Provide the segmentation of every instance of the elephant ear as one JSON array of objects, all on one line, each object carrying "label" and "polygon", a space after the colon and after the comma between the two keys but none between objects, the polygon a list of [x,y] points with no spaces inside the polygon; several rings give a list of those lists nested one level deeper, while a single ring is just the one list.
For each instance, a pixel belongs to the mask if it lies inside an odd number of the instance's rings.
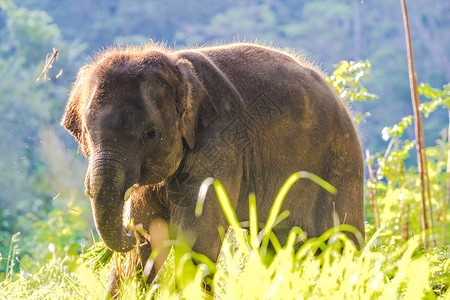
[{"label": "elephant ear", "polygon": [[177,69],[181,75],[182,81],[182,94],[179,105],[181,117],[181,128],[182,134],[188,146],[193,149],[195,145],[196,136],[195,132],[198,119],[202,121],[203,126],[207,126],[210,121],[217,115],[217,111],[210,101],[209,96],[205,88],[195,73],[193,65],[187,59],[179,59],[176,65]]},{"label": "elephant ear", "polygon": [[82,146],[83,143],[82,136],[82,122],[81,117],[82,113],[79,111],[82,107],[83,100],[85,87],[85,73],[88,67],[84,67],[79,71],[76,82],[74,84],[70,94],[69,99],[66,105],[65,111],[60,124],[68,130]]}]

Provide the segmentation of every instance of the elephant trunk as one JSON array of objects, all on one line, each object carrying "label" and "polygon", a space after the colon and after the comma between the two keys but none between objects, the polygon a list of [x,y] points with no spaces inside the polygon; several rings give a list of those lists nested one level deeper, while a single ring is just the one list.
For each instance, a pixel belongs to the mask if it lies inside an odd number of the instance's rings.
[{"label": "elephant trunk", "polygon": [[127,233],[123,223],[124,196],[126,189],[132,185],[127,182],[125,173],[123,167],[102,166],[90,167],[86,179],[86,187],[91,200],[91,205],[96,228],[101,238],[107,246],[107,247],[116,252],[126,252],[132,249],[136,245],[136,240],[132,233]]}]

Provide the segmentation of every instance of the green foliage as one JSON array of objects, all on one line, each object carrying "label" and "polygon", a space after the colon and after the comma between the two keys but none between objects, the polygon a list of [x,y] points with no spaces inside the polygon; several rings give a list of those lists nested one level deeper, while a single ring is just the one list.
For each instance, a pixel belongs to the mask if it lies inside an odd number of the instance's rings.
[{"label": "green foliage", "polygon": [[225,11],[215,15],[210,19],[209,24],[202,24],[200,23],[188,32],[178,31],[175,36],[176,40],[182,43],[188,42],[190,44],[197,45],[201,45],[208,41],[212,41],[219,42],[224,40],[231,41],[245,41],[258,39],[258,40],[267,42],[276,40],[276,31],[272,30],[276,27],[278,21],[276,16],[268,4],[256,4],[248,6],[245,10],[238,6],[232,7]]},{"label": "green foliage", "polygon": [[86,221],[81,218],[83,211],[82,207],[73,206],[65,208],[67,210],[53,210],[49,212],[45,218],[41,220],[37,219],[31,226],[26,239],[23,243],[23,249],[27,249],[21,253],[21,261],[24,265],[29,267],[38,265],[42,262],[48,261],[52,256],[57,255],[58,257],[75,256],[81,253],[83,245],[88,245],[87,234],[89,227]]},{"label": "green foliage", "polygon": [[[358,124],[372,113],[377,118],[363,134],[371,149],[379,151],[383,148],[379,131],[410,107],[402,28],[398,23],[397,4],[391,1],[340,2],[332,1],[256,1],[239,3],[216,0],[209,1],[195,0],[180,4],[177,0],[141,2],[99,0],[91,3],[68,2],[62,5],[52,0],[0,0],[0,130],[3,134],[0,143],[1,159],[0,205],[0,274],[4,279],[0,284],[0,295],[8,298],[39,299],[102,299],[108,275],[107,262],[112,254],[103,246],[94,248],[84,256],[86,265],[97,265],[97,269],[88,268],[77,257],[88,240],[91,216],[82,192],[82,181],[85,164],[75,153],[76,146],[67,134],[62,135],[58,124],[71,82],[77,70],[92,51],[116,43],[142,44],[150,37],[156,40],[176,41],[179,46],[238,40],[252,40],[300,49],[308,56],[323,62],[323,69],[329,69],[334,62],[344,59],[328,79],[342,98],[360,111],[355,120]],[[213,264],[190,252],[184,252],[182,267],[175,269],[174,256],[170,257],[158,282],[146,297],[138,280],[130,280],[122,292],[128,299],[145,298],[170,299],[212,297],[203,287],[206,281],[221,298],[232,298],[273,295],[314,297],[383,298],[434,297],[449,298],[449,248],[434,248],[425,253],[417,248],[417,241],[405,237],[419,236],[420,191],[417,171],[410,162],[415,142],[410,140],[412,117],[405,117],[397,125],[383,130],[382,137],[390,143],[389,150],[367,159],[377,164],[376,182],[367,181],[368,191],[375,189],[381,230],[375,228],[375,214],[367,204],[367,247],[358,251],[336,231],[327,246],[321,240],[309,241],[299,249],[279,244],[273,233],[259,236],[257,226],[251,226],[249,234],[236,230],[226,235],[219,264]],[[408,3],[414,27],[416,64],[420,79],[441,85],[450,79],[448,52],[450,48],[448,13],[450,1],[437,1],[430,6],[418,1]],[[425,116],[433,115],[425,125],[427,137],[437,143],[426,149],[435,228],[450,217],[445,205],[448,150],[447,130],[442,130],[442,113],[437,108],[449,108],[449,84],[440,90],[421,84],[419,92],[431,100],[420,107]],[[35,81],[43,67],[44,58],[54,48],[60,49],[60,57],[49,74],[50,81]],[[435,237],[449,246],[450,239],[435,229]],[[382,102],[374,104],[367,100],[376,98],[368,90],[376,91]],[[323,247],[321,256],[312,259],[311,254],[319,246]],[[372,71],[368,61],[350,62],[367,56],[376,68]],[[276,253],[264,250],[270,240]],[[301,236],[300,229],[294,229],[291,238]],[[54,78],[60,70],[64,70],[61,77]],[[277,219],[288,216],[283,211]],[[185,287],[181,292],[176,285]]]},{"label": "green foliage", "polygon": [[382,136],[383,140],[387,141],[390,139],[400,138],[403,134],[405,130],[408,126],[412,124],[413,117],[411,116],[405,116],[407,117],[403,117],[401,121],[393,126],[394,127],[387,127],[383,128],[382,132]]},{"label": "green foliage", "polygon": [[368,78],[371,68],[370,62],[366,60],[367,61],[352,62],[342,61],[337,65],[335,65],[335,69],[332,74],[327,80],[335,89],[345,104],[357,101],[364,101],[376,99],[376,95],[368,93],[367,89],[362,85],[361,80]]},{"label": "green foliage", "polygon": [[[416,142],[403,139],[403,134],[413,120],[411,116],[403,117],[400,122],[392,127],[385,127],[382,132],[383,140],[391,141],[385,153],[376,153],[378,169],[374,175],[378,182],[367,181],[368,190],[375,190],[377,205],[383,212],[379,217],[380,227],[385,228],[384,237],[389,240],[396,240],[400,243],[414,235],[420,235],[421,231],[420,216],[422,209],[420,205],[421,195],[419,175],[416,167],[412,166],[408,167],[407,161],[410,157],[410,150],[414,149]],[[450,215],[445,201],[447,189],[448,156],[449,146],[447,138],[447,132],[444,128],[441,139],[436,140],[436,146],[426,147],[427,164],[426,169],[430,184],[430,201],[427,205],[428,214],[432,215],[434,226],[432,230],[433,238],[444,245],[450,244],[450,239],[439,229],[443,226],[449,228],[448,222],[444,224],[444,220],[448,220]],[[434,89],[427,85],[421,84],[418,92],[432,100],[422,104],[421,109],[426,118],[439,107],[449,108],[448,104],[449,98],[449,85],[445,85],[442,90]],[[367,214],[371,222],[375,216],[373,210],[368,210]],[[372,158],[368,158],[370,165]],[[427,214],[427,223],[430,217]],[[413,157],[417,154],[411,153]]]},{"label": "green foliage", "polygon": [[[401,13],[397,2],[388,0],[372,1],[336,1],[332,0],[314,1],[300,0],[270,1],[262,0],[248,1],[194,0],[180,4],[180,0],[152,1],[99,0],[91,3],[70,1],[62,5],[54,0],[16,0],[17,6],[26,7],[29,11],[36,10],[45,11],[58,26],[61,35],[75,50],[79,40],[88,45],[82,60],[73,61],[72,70],[65,66],[63,74],[69,74],[72,80],[75,76],[75,71],[93,51],[118,43],[128,43],[141,44],[150,38],[156,41],[164,41],[175,47],[210,44],[243,40],[256,40],[263,43],[296,49],[318,63],[326,72],[331,73],[334,63],[341,60],[354,61],[369,59],[374,66],[371,78],[366,83],[367,88],[380,96],[381,104],[364,103],[353,108],[363,113],[368,112],[378,117],[364,128],[368,143],[373,151],[382,151],[383,143],[379,133],[386,124],[393,124],[406,111],[410,111],[409,86],[407,78],[407,66],[404,57],[404,34],[401,22]],[[450,1],[436,0],[430,6],[422,0],[409,3],[417,73],[420,81],[433,82],[440,85],[450,80],[449,55],[450,43],[448,15]],[[432,140],[436,139],[440,123],[436,121],[426,126],[427,134]],[[61,51],[60,63],[64,55],[71,56],[65,51]],[[41,56],[42,57],[54,47],[49,47]]]},{"label": "green foliage", "polygon": [[[354,102],[372,100],[379,98],[375,94],[368,93],[367,89],[363,86],[361,81],[368,78],[371,70],[371,66],[369,61],[350,62],[346,61],[341,61],[339,64],[335,65],[335,69],[330,77],[326,77],[326,81],[335,89],[341,99],[346,105]],[[370,113],[366,112],[366,114],[358,113],[353,121],[358,124],[362,121],[366,122],[366,118],[370,116]]]},{"label": "green foliage", "polygon": [[[27,268],[36,268],[37,262],[46,261],[49,256],[48,246],[51,242],[57,251],[67,248],[69,252],[74,251],[80,252],[79,242],[86,238],[88,230],[87,215],[75,215],[70,212],[76,211],[83,212],[87,204],[79,205],[75,204],[76,198],[80,199],[80,194],[82,181],[74,181],[69,176],[61,177],[61,174],[68,174],[70,169],[77,178],[82,178],[81,167],[83,163],[72,153],[68,152],[59,137],[61,130],[58,123],[67,94],[68,76],[54,77],[62,69],[73,70],[73,64],[83,47],[75,43],[69,44],[62,40],[61,32],[48,14],[44,11],[32,10],[17,6],[12,0],[0,0],[0,73],[0,88],[2,102],[0,106],[0,130],[3,134],[0,143],[1,158],[0,163],[0,171],[3,175],[0,181],[0,253],[6,253],[9,246],[8,242],[14,233],[20,231],[25,242],[21,247],[19,257]],[[64,52],[58,63],[54,63],[56,70],[49,72],[49,78],[54,79],[36,81],[43,68],[45,56],[55,47]],[[68,221],[72,222],[74,231],[63,227]]]},{"label": "green foliage", "polygon": [[3,31],[3,36],[2,40],[9,42],[2,43],[1,50],[4,54],[14,54],[21,59],[25,59],[25,63],[34,63],[42,59],[42,55],[49,51],[48,45],[56,45],[61,37],[61,33],[57,25],[53,23],[53,19],[44,11],[31,11],[25,8],[16,6],[12,0],[2,0],[0,3],[0,9],[3,10],[6,18],[6,25]]},{"label": "green foliage", "polygon": [[442,90],[436,89],[427,84],[421,84],[418,88],[418,93],[432,100],[421,104],[420,109],[424,114],[426,118],[434,111],[439,107],[450,109],[450,84],[444,85]]},{"label": "green foliage", "polygon": [[0,282],[0,294],[7,299],[101,299],[104,292],[104,283],[99,282],[98,277],[106,278],[107,269],[103,269],[101,273],[94,273],[80,265],[75,273],[68,266],[75,264],[75,257],[71,256],[61,257],[54,256],[47,261],[39,270],[32,274],[26,272],[22,269],[19,273],[15,274],[15,278],[9,277]]},{"label": "green foliage", "polygon": [[[449,248],[441,248],[429,253],[416,251],[420,243],[417,237],[410,240],[402,246],[394,244],[385,244],[381,238],[382,230],[378,230],[368,241],[364,249],[358,250],[341,230],[358,233],[348,225],[341,225],[328,231],[320,237],[306,240],[300,228],[292,228],[285,245],[278,247],[274,245],[275,253],[268,252],[264,243],[264,237],[270,234],[270,222],[260,232],[257,227],[250,225],[250,232],[242,230],[236,219],[223,186],[217,181],[210,181],[214,188],[230,223],[230,229],[224,240],[217,264],[213,264],[206,257],[182,250],[182,256],[177,265],[175,259],[179,246],[175,245],[157,278],[157,284],[152,285],[146,294],[142,289],[142,284],[136,279],[124,279],[119,295],[119,299],[212,299],[213,296],[222,299],[256,299],[317,298],[321,297],[343,299],[381,298],[386,299],[410,299],[435,298],[444,299],[450,295],[448,275],[450,267],[450,255]],[[105,258],[105,245],[98,244],[84,256],[85,262],[89,262],[91,268],[81,265],[76,272],[68,272],[64,260],[53,258],[32,277],[26,278],[20,273],[17,280],[4,280],[0,285],[0,291],[3,295],[28,299],[34,297],[84,299],[100,299],[102,295],[99,291],[103,288],[107,280],[106,268],[102,267],[109,258]],[[274,202],[269,220],[279,218],[279,206],[292,185],[301,177],[316,179],[313,175],[304,172],[295,174],[285,182]],[[250,201],[249,224],[257,224],[255,201]],[[96,268],[92,269],[92,260],[102,261]],[[299,249],[295,246],[299,240],[305,241]],[[211,287],[211,292],[204,288],[206,283]],[[316,255],[317,249],[321,249],[321,253]]]}]

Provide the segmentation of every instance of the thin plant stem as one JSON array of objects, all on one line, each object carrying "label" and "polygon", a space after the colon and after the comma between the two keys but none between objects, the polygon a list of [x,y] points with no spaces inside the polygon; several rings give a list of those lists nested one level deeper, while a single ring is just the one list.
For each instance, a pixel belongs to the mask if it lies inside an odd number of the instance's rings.
[{"label": "thin plant stem", "polygon": [[[402,9],[407,55],[409,75],[411,96],[414,115],[415,132],[417,143],[417,156],[418,170],[420,178],[421,206],[421,220],[422,238],[425,251],[428,247],[428,242],[425,234],[428,230],[427,218],[426,195],[427,190],[429,195],[429,188],[428,177],[426,173],[426,160],[424,138],[421,116],[419,108],[420,104],[419,96],[417,90],[417,82],[415,74],[412,46],[406,0],[400,0]],[[432,218],[429,218],[430,226],[432,226]],[[430,205],[432,199],[428,199],[428,204]],[[430,216],[432,215],[430,206]]]},{"label": "thin plant stem", "polygon": [[409,208],[409,204],[408,204],[404,202],[402,204],[401,223],[402,223],[401,228],[401,235],[403,239],[407,240],[409,237],[409,213],[408,215]]},{"label": "thin plant stem", "polygon": [[450,194],[450,107],[448,107],[449,125],[447,135],[448,133],[447,142],[447,148],[448,146],[447,155],[446,180],[446,193],[445,200],[444,202],[444,198],[441,199],[442,219],[442,232],[441,243],[443,247],[445,246],[446,228],[446,222],[447,212]]},{"label": "thin plant stem", "polygon": [[378,205],[377,207],[376,198],[377,194],[376,193],[376,186],[375,188],[376,181],[370,160],[370,154],[369,149],[366,149],[367,164],[368,168],[369,178],[373,185],[373,186],[370,187],[369,192],[369,203],[374,213],[376,230],[377,229],[378,230],[380,225],[379,222]]},{"label": "thin plant stem", "polygon": [[[382,160],[382,165],[384,165],[389,154],[391,149],[394,144],[395,139],[392,138],[387,148]],[[377,178],[381,173],[381,166],[380,164],[377,170],[376,174]]]}]

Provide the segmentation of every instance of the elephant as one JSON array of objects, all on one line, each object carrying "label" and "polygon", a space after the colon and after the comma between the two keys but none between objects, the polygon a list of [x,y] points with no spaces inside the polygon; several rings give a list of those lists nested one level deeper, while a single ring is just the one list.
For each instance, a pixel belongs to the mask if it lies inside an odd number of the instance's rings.
[{"label": "elephant", "polygon": [[[136,246],[136,238],[124,228],[124,198],[130,198],[127,211],[130,218],[149,232],[151,242],[142,246],[143,260],[156,247],[168,239],[176,239],[184,232],[190,232],[192,249],[216,261],[221,245],[218,226],[228,227],[214,191],[208,191],[201,216],[195,217],[195,205],[200,185],[208,177],[216,178],[223,184],[239,221],[249,220],[248,195],[255,194],[259,222],[266,221],[277,192],[287,178],[296,171],[307,171],[320,177],[335,187],[338,191],[335,196],[309,180],[301,180],[293,186],[282,203],[282,210],[288,210],[291,214],[274,228],[281,236],[294,225],[302,228],[309,238],[319,236],[334,225],[333,215],[338,215],[341,223],[350,224],[364,234],[364,215],[363,202],[364,168],[360,142],[348,109],[324,78],[324,74],[304,58],[275,48],[251,43],[236,43],[216,46],[176,50],[154,44],[137,47],[113,47],[100,53],[87,65],[81,68],[73,85],[61,123],[76,139],[89,162],[85,180],[86,193],[90,198],[96,229],[107,247],[116,252],[127,252]],[[156,263],[157,270],[164,261],[164,257]]]}]

